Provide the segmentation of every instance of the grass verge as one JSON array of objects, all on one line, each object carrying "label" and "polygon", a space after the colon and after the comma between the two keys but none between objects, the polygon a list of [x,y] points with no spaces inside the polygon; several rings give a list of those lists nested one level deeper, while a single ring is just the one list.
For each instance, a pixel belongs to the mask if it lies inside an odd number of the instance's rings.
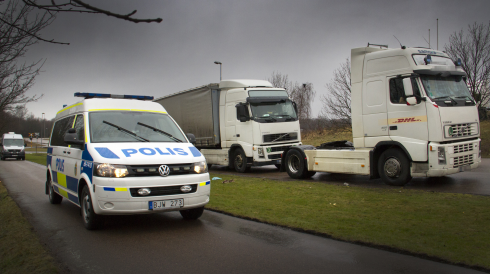
[{"label": "grass verge", "polygon": [[40,164],[46,166],[47,157],[46,153],[34,153],[30,154],[25,154],[26,160]]},{"label": "grass verge", "polygon": [[371,189],[350,187],[342,185],[337,186],[303,181],[284,182],[273,180],[220,175],[223,180],[212,180],[211,198],[207,208],[229,213],[234,215],[301,230],[318,232],[336,239],[373,245],[389,247],[412,253],[439,259],[456,264],[461,264],[477,268],[490,269],[490,234],[487,229],[490,225],[490,197],[429,192],[399,188],[387,189]]},{"label": "grass verge", "polygon": [[53,259],[42,246],[38,238],[30,225],[22,215],[20,210],[13,200],[12,200],[3,184],[0,181],[0,274],[21,273],[60,273]]},{"label": "grass verge", "polygon": [[480,138],[482,139],[481,144],[482,157],[489,158],[490,158],[490,120],[485,120],[480,123]]}]

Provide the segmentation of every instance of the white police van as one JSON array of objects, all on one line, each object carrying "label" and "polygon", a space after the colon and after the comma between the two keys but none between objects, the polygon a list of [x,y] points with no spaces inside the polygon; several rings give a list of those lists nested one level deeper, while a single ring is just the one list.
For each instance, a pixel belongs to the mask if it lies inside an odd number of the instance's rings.
[{"label": "white police van", "polygon": [[85,97],[83,101],[64,108],[57,113],[51,134],[47,157],[47,170],[46,191],[52,204],[60,204],[64,198],[80,207],[84,224],[87,229],[100,228],[102,215],[136,214],[178,210],[184,219],[197,219],[202,215],[205,204],[209,203],[210,187],[210,180],[205,157],[194,147],[195,137],[191,133],[186,136],[161,105],[147,100],[153,100],[151,96],[116,95],[93,93],[75,93],[75,97]]}]

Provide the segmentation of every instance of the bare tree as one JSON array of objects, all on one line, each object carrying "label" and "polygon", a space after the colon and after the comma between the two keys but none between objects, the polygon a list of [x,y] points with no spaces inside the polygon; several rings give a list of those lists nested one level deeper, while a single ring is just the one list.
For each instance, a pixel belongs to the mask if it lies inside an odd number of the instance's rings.
[{"label": "bare tree", "polygon": [[294,84],[292,91],[290,94],[290,96],[297,105],[298,111],[298,118],[301,120],[305,120],[310,119],[311,115],[311,104],[315,98],[316,92],[313,88],[312,83],[304,83],[300,85],[297,83]]},{"label": "bare tree", "polygon": [[289,97],[297,104],[298,112],[298,118],[302,120],[305,119],[309,119],[311,115],[311,103],[312,103],[317,92],[313,89],[313,85],[310,83],[305,83],[300,85],[298,82],[293,83],[289,78],[287,74],[282,74],[277,72],[273,72],[271,78],[267,79],[274,87],[285,88],[288,93]]},{"label": "bare tree", "polygon": [[467,74],[467,84],[469,89],[479,106],[485,106],[490,100],[490,21],[488,25],[475,23],[468,26],[467,34],[462,30],[451,35],[449,39],[449,44],[444,46],[446,52],[452,59],[461,58],[462,64],[462,68]]},{"label": "bare tree", "polygon": [[328,83],[326,85],[328,92],[327,94],[322,94],[321,99],[323,106],[319,115],[331,121],[333,125],[340,127],[347,127],[351,125],[351,71],[349,58],[347,58],[345,62],[341,63],[339,68],[334,71],[333,79]]}]

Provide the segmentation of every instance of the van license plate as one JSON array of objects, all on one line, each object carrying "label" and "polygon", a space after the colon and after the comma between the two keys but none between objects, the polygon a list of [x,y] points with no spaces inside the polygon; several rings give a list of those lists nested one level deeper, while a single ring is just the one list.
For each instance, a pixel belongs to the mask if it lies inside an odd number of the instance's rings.
[{"label": "van license plate", "polygon": [[172,200],[153,201],[149,201],[149,210],[160,210],[172,208],[179,208],[184,206],[184,199],[174,199]]}]

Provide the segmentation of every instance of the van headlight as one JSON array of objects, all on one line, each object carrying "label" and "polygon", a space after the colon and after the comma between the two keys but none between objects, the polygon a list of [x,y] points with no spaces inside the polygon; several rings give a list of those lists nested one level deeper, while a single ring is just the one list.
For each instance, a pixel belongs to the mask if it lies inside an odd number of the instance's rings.
[{"label": "van headlight", "polygon": [[199,174],[208,172],[207,165],[205,161],[201,161],[203,162],[196,162],[193,164],[191,172],[194,173]]},{"label": "van headlight", "polygon": [[112,177],[121,178],[126,176],[129,174],[127,169],[126,166],[122,165],[114,165],[106,163],[102,163],[100,164],[95,164],[94,175],[102,177]]}]

